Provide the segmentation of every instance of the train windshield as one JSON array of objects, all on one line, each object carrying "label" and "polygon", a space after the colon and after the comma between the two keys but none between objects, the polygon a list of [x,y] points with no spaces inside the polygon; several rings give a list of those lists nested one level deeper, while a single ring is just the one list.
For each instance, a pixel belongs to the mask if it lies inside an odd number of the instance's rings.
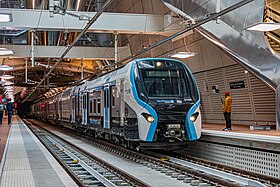
[{"label": "train windshield", "polygon": [[139,68],[142,79],[143,82],[147,93],[149,97],[182,97],[189,96],[189,92],[187,87],[186,78],[185,72],[181,65],[182,64],[177,64],[177,66],[173,67],[163,67],[159,68],[155,67],[154,68],[148,67],[143,68],[143,66]]}]

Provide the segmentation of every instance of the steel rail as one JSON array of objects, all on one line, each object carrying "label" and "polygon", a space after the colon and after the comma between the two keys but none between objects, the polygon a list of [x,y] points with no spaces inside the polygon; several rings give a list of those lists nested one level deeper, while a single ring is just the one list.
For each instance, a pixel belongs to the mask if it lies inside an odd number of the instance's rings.
[{"label": "steel rail", "polygon": [[[184,155],[177,153],[176,158],[201,165],[205,165],[209,168],[212,168],[226,172],[249,179],[254,180],[267,184],[271,184],[276,186],[280,184],[280,179],[273,177],[260,174],[253,172],[235,168],[205,160],[192,157],[189,159],[185,159],[189,157]],[[134,151],[126,149],[117,145],[107,142],[102,141],[91,137],[87,135],[83,135],[84,139],[88,141],[94,145],[103,149],[107,151],[127,158],[129,154],[129,156],[132,161],[142,158],[148,162],[151,162],[160,166],[165,167],[166,162],[152,156],[145,155]],[[210,176],[205,173],[202,176],[200,171],[191,170],[190,173],[184,166],[182,171],[181,167],[176,164],[170,164],[167,168],[175,168],[178,172],[189,173],[199,178],[208,180],[213,183],[217,183],[221,185],[232,186],[238,186],[238,184],[234,184],[231,182],[225,179],[214,177],[210,175]],[[67,127],[62,130],[74,136],[81,138],[81,134],[77,132],[70,131]],[[166,152],[165,154],[169,155]]]},{"label": "steel rail", "polygon": [[[38,125],[36,126],[38,126],[45,131],[53,136],[69,145],[80,152],[81,152],[91,158],[92,158],[102,165],[106,168],[112,171],[124,180],[128,181],[130,183],[134,186],[145,187],[151,187],[148,184],[138,179],[122,170],[113,166],[105,161],[99,158],[87,151],[79,147],[71,142],[60,137],[54,133],[47,129]],[[29,122],[28,120],[24,120],[25,122],[28,121],[29,124],[36,125],[32,122]],[[79,138],[81,138],[80,136]]]},{"label": "steel rail", "polygon": [[[237,187],[241,186],[239,184],[219,177],[214,176],[208,173],[203,173],[200,171],[190,168],[185,167],[177,164],[161,160],[161,159],[141,153],[126,149],[122,147],[120,147],[110,143],[98,140],[95,140],[94,144],[104,149],[104,148],[108,151],[113,152],[109,149],[116,150],[117,150],[128,155],[130,155],[138,158],[165,168],[171,169],[176,171],[177,172],[183,173],[187,175],[191,175],[196,178],[211,182],[213,184],[218,184],[224,186]],[[103,145],[103,147],[101,146],[99,145]]]},{"label": "steel rail", "polygon": [[[208,181],[212,184],[214,185],[218,184],[224,186],[233,186],[235,187],[240,186],[239,184],[229,180],[214,176],[208,173],[203,173],[200,171],[185,167],[174,163],[170,163],[165,161],[163,161],[158,158],[130,150],[111,143],[98,140],[88,136],[83,136],[94,145],[100,148],[123,157],[130,157],[130,159],[134,159],[143,160],[142,163],[147,162],[154,165],[165,168],[169,170],[173,170],[175,172],[181,173],[187,176],[190,176],[199,180]],[[76,132],[71,131],[67,129],[67,130],[64,129],[66,132],[79,138],[81,138],[81,135]],[[45,129],[43,126],[42,128]],[[48,132],[49,130],[46,129]]]},{"label": "steel rail", "polygon": [[78,186],[82,187],[84,186],[82,181],[75,175],[75,173],[68,169],[67,165],[59,158],[57,154],[55,154],[55,152],[45,143],[47,142],[42,141],[38,134],[34,133],[34,132],[30,127],[29,125],[33,124],[25,120],[22,120],[26,123],[24,124],[30,124],[26,126],[31,130],[31,131],[38,139],[50,153],[55,159],[62,167],[74,181]]}]

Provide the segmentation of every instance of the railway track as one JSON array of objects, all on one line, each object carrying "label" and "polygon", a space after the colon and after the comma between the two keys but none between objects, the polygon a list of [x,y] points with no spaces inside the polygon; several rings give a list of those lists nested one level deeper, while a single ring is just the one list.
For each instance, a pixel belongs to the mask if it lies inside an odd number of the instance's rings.
[{"label": "railway track", "polygon": [[99,158],[79,148],[73,144],[67,141],[62,139],[46,130],[39,127],[38,126],[28,125],[29,128],[64,168],[79,186],[100,186],[119,187],[126,186],[124,187],[135,186],[149,186],[149,185],[130,175],[122,171]]},{"label": "railway track", "polygon": [[[230,172],[220,167],[212,168],[208,166],[209,164],[202,161],[196,163],[196,168],[191,161],[187,161],[184,159],[173,158],[168,155],[167,154],[168,160],[159,159],[165,156],[161,154],[153,153],[149,152],[150,155],[141,153],[126,149],[117,145],[106,142],[89,137],[86,137],[88,141],[96,146],[111,153],[125,158],[134,162],[138,163],[162,173],[166,175],[171,177],[176,178],[180,181],[187,183],[192,186],[202,186],[200,187],[209,186],[277,186],[277,181],[273,181],[272,179],[265,179],[260,176],[255,176],[253,177],[249,175],[239,175],[243,172]],[[80,135],[71,131],[66,132],[80,137]],[[221,173],[215,171],[220,170],[227,171],[225,172]]]},{"label": "railway track", "polygon": [[280,179],[278,178],[268,176],[264,175],[260,175],[257,173],[256,173],[249,171],[242,170],[232,167],[220,164],[206,160],[189,156],[185,154],[181,153],[176,153],[168,154],[167,152],[167,154],[171,159],[173,156],[174,160],[178,159],[182,161],[186,161],[190,163],[202,165],[206,166],[209,168],[215,169],[229,173],[235,174],[235,175],[258,181],[267,185],[268,186],[279,186],[280,184]]}]

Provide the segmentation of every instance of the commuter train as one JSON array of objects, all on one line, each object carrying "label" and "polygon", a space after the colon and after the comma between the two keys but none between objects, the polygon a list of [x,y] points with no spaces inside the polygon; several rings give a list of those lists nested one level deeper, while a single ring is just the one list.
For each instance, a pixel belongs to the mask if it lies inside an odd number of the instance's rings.
[{"label": "commuter train", "polygon": [[105,138],[124,145],[132,147],[147,146],[156,147],[165,146],[170,147],[199,139],[201,135],[201,126],[200,97],[197,85],[193,75],[185,64],[177,60],[162,58],[144,58],[137,59],[123,66],[84,83],[67,89],[62,93],[32,105],[32,115],[45,119],[54,123],[66,126],[78,131],[85,131],[96,137]]}]

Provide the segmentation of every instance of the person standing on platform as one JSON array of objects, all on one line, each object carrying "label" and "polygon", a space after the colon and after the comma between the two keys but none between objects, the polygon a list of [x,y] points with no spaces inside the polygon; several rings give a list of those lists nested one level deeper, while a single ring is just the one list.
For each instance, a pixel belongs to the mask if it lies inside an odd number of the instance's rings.
[{"label": "person standing on platform", "polygon": [[8,102],[6,108],[7,108],[8,116],[8,123],[10,126],[12,117],[13,111],[13,102],[12,104],[11,99],[8,99]]},{"label": "person standing on platform", "polygon": [[5,108],[3,103],[2,102],[2,98],[0,101],[0,126],[2,123],[3,116],[4,110]]},{"label": "person standing on platform", "polygon": [[225,130],[232,130],[231,127],[231,110],[232,100],[230,96],[230,93],[229,92],[225,92],[225,100],[223,101],[223,105],[222,112],[223,112],[226,123],[226,128],[222,129]]}]

